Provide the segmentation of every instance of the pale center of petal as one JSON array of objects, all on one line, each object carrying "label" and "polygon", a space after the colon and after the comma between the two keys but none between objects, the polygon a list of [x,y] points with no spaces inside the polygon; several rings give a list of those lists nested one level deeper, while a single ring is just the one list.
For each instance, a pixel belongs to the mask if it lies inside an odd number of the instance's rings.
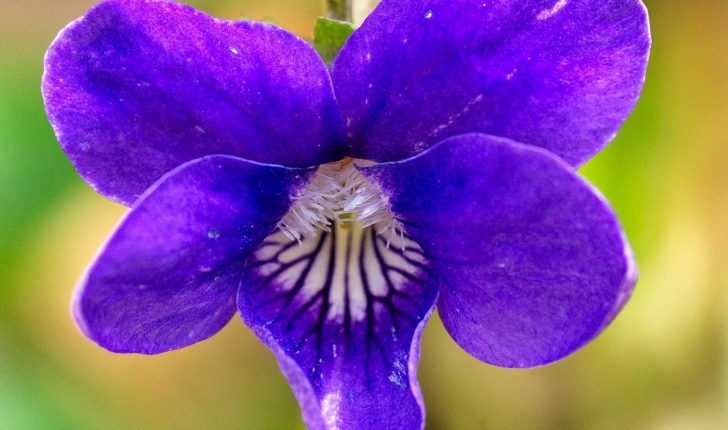
[{"label": "pale center of petal", "polygon": [[278,225],[278,229],[255,250],[247,262],[249,273],[266,287],[259,290],[269,296],[255,306],[264,308],[278,306],[274,320],[286,319],[286,331],[290,332],[299,326],[314,326],[314,332],[307,328],[294,349],[299,350],[304,342],[318,330],[322,331],[330,321],[348,331],[366,321],[367,339],[376,340],[375,328],[383,321],[393,331],[385,335],[396,340],[398,331],[407,326],[411,328],[418,324],[421,300],[426,299],[426,286],[431,285],[434,276],[422,249],[407,236],[400,224],[386,208],[386,201],[356,168],[366,162],[348,158],[341,161],[320,166],[314,178]]},{"label": "pale center of petal", "polygon": [[319,231],[330,232],[334,225],[345,227],[354,221],[363,229],[374,225],[378,234],[383,234],[388,239],[388,245],[399,233],[398,244],[403,245],[403,231],[398,222],[386,208],[377,191],[354,166],[369,162],[362,160],[355,160],[348,157],[341,161],[320,166],[315,177],[303,195],[299,196],[289,212],[277,225],[282,233],[291,240],[300,240],[305,237],[315,237]]},{"label": "pale center of petal", "polygon": [[[329,319],[345,325],[369,319],[373,322],[377,317],[376,312],[392,312],[396,314],[421,298],[421,287],[432,275],[427,260],[419,246],[406,236],[397,236],[397,242],[388,247],[386,238],[376,233],[373,228],[363,229],[357,221],[345,224],[333,224],[329,230],[321,232],[315,237],[304,236],[299,244],[286,238],[281,231],[277,231],[266,239],[250,257],[247,267],[267,285],[264,289],[275,298],[263,301],[263,306],[273,303],[284,304],[279,313],[291,311],[291,324],[296,323],[310,312],[317,315],[318,325]],[[397,315],[390,315],[391,320],[395,319]]]},{"label": "pale center of petal", "polygon": [[[363,166],[358,161],[347,159],[319,167],[317,174],[275,230],[247,258],[238,296],[241,313],[249,324],[262,327],[276,339],[283,351],[300,366],[316,389],[327,425],[333,430],[339,418],[341,402],[350,402],[352,395],[359,399],[358,383],[377,383],[389,389],[404,390],[409,388],[408,357],[418,329],[433,305],[439,288],[439,281],[424,252],[403,230],[401,225],[386,208],[388,201],[377,193],[379,189],[369,182],[354,166]],[[340,376],[351,372],[358,377],[341,384]]]}]

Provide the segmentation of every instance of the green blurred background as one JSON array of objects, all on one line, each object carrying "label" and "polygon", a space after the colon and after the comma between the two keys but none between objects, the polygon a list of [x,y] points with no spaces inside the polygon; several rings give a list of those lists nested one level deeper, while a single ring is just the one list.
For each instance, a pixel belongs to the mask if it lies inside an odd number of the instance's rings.
[{"label": "green blurred background", "polygon": [[[433,319],[424,336],[420,378],[428,409],[428,429],[728,429],[728,128],[728,0],[648,0],[654,42],[647,82],[641,101],[613,144],[584,167],[581,172],[602,190],[619,213],[638,258],[641,275],[634,297],[610,328],[589,346],[557,364],[533,370],[500,369],[475,361],[450,340],[438,319]],[[94,0],[0,0],[0,429],[303,429],[298,407],[273,358],[237,317],[214,338],[183,350],[153,357],[116,355],[102,350],[80,336],[69,316],[68,305],[73,286],[98,247],[126,210],[89,190],[59,148],[44,113],[39,88],[45,50],[59,30],[94,4]],[[314,19],[324,11],[321,0],[203,0],[186,2],[222,18],[269,19],[309,39]]]}]

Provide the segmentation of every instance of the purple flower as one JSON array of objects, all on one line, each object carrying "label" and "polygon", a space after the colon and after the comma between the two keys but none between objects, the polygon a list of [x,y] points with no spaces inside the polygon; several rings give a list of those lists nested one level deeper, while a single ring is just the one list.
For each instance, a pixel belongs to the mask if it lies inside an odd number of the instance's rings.
[{"label": "purple flower", "polygon": [[607,326],[629,298],[637,275],[632,253],[615,216],[605,200],[573,170],[607,145],[635,104],[643,83],[650,42],[646,11],[640,0],[384,0],[349,40],[329,71],[309,44],[268,23],[221,21],[179,4],[162,0],[107,0],[62,31],[47,53],[43,90],[47,111],[62,147],[83,178],[100,193],[132,208],[86,273],[73,298],[73,315],[86,337],[114,352],[154,354],[184,347],[212,336],[237,313],[274,353],[299,402],[310,429],[418,429],[424,427],[424,407],[416,377],[420,336],[436,305],[449,333],[462,348],[484,362],[507,367],[536,367],[560,359],[586,344]]}]

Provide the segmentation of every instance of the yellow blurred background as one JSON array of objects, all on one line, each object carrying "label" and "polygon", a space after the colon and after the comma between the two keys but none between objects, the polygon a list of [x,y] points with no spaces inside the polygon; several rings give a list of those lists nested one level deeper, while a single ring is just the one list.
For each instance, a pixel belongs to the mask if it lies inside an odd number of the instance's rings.
[{"label": "yellow blurred background", "polygon": [[[609,198],[621,218],[636,253],[642,275],[633,298],[609,329],[586,348],[555,365],[529,370],[510,370],[484,365],[460,350],[435,317],[424,334],[420,379],[428,409],[428,430],[513,429],[728,429],[728,120],[728,0],[648,0],[654,43],[646,87],[639,105],[612,145],[581,170]],[[63,155],[45,118],[39,87],[45,50],[59,30],[94,4],[93,0],[0,0],[0,429],[304,429],[297,405],[272,356],[237,317],[214,338],[182,350],[152,357],[110,354],[83,338],[71,321],[68,306],[73,286],[99,246],[126,210],[90,191]],[[310,39],[313,20],[324,12],[321,0],[202,0],[185,2],[222,18],[266,19]]]}]

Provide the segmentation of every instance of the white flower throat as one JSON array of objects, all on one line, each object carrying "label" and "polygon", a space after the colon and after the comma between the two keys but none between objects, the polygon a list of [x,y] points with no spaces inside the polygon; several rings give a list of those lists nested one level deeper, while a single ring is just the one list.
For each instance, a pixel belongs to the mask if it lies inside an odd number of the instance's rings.
[{"label": "white flower throat", "polygon": [[398,243],[403,244],[403,230],[399,223],[388,210],[378,192],[355,167],[355,160],[347,157],[341,161],[322,165],[318,168],[315,177],[303,195],[297,197],[295,203],[283,219],[278,223],[278,227],[287,238],[301,242],[301,238],[314,237],[321,231],[330,231],[335,224],[345,227],[356,222],[358,228],[364,229],[374,225],[378,233],[387,237],[387,247],[393,238],[399,236]]},{"label": "white flower throat", "polygon": [[[379,195],[377,187],[366,179],[355,167],[368,163],[347,158],[341,161],[320,166],[306,190],[298,196],[288,213],[278,224],[278,229],[263,241],[246,261],[246,284],[251,287],[252,305],[270,312],[267,324],[271,327],[278,325],[281,335],[289,340],[288,351],[294,355],[304,350],[317,351],[316,361],[305,366],[320,376],[319,365],[324,353],[324,333],[331,331],[358,341],[340,340],[332,343],[344,348],[354,344],[367,347],[367,355],[377,355],[374,349],[383,350],[381,342],[397,342],[400,336],[414,330],[420,318],[413,309],[420,309],[423,302],[430,300],[429,294],[436,291],[436,277],[423,251],[402,229],[401,225],[388,210],[386,198]],[[346,352],[342,350],[333,352],[333,359]],[[380,333],[377,327],[391,327]]]}]

